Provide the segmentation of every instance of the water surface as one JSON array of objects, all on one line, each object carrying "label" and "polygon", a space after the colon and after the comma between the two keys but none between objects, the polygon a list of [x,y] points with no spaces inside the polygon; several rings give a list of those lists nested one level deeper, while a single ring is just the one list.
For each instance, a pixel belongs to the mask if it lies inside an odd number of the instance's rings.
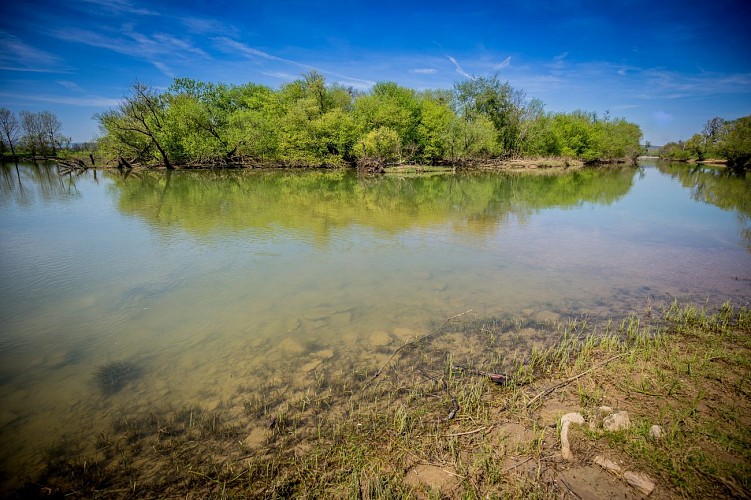
[{"label": "water surface", "polygon": [[[196,405],[210,409],[242,403],[237,392],[261,385],[289,371],[312,372],[320,363],[346,359],[365,364],[447,317],[471,309],[477,318],[523,315],[540,318],[619,317],[673,297],[685,300],[749,304],[751,291],[751,182],[714,169],[678,164],[641,163],[640,168],[585,170],[556,176],[487,174],[362,178],[351,173],[320,171],[298,172],[215,171],[199,172],[88,172],[79,176],[58,176],[55,166],[4,165],[0,174],[0,466],[11,479],[40,460],[40,450],[63,434],[80,435],[104,427],[108,417],[123,411],[145,411],[158,405]],[[143,376],[111,395],[102,394],[92,380],[99,366],[124,359],[137,365]]]}]

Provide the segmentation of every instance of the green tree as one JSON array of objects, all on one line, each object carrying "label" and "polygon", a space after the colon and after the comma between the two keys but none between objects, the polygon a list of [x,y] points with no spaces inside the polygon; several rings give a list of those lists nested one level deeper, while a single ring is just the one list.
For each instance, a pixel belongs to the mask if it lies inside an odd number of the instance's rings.
[{"label": "green tree", "polygon": [[117,108],[95,115],[107,139],[104,143],[105,147],[112,148],[119,156],[131,156],[137,159],[148,161],[154,158],[159,158],[168,169],[174,168],[167,149],[174,145],[174,137],[170,137],[170,131],[165,128],[166,102],[165,98],[143,84],[136,82],[131,86],[131,96],[125,96]]},{"label": "green tree", "polygon": [[369,132],[354,145],[354,156],[360,160],[371,160],[383,164],[399,161],[401,153],[401,139],[397,131],[388,127],[380,127]]},{"label": "green tree", "polygon": [[730,167],[737,170],[742,170],[751,166],[751,115],[725,123],[719,140],[717,146],[719,153],[727,160]]},{"label": "green tree", "polygon": [[707,138],[705,135],[697,133],[695,134],[685,142],[685,148],[699,161],[704,161],[707,151]]},{"label": "green tree", "polygon": [[525,96],[523,92],[513,89],[508,82],[502,84],[496,75],[490,78],[485,77],[470,79],[457,83],[454,87],[457,113],[469,121],[476,115],[484,116],[492,122],[495,128],[498,142],[504,154],[514,156],[518,155],[521,151],[521,123],[525,112],[524,107]]},{"label": "green tree", "polygon": [[354,105],[354,118],[362,134],[384,127],[394,130],[399,136],[402,142],[401,147],[408,150],[416,152],[418,140],[418,134],[417,130],[420,117],[420,104],[414,90],[400,86],[392,82],[380,82],[375,84],[371,92],[356,99]]}]

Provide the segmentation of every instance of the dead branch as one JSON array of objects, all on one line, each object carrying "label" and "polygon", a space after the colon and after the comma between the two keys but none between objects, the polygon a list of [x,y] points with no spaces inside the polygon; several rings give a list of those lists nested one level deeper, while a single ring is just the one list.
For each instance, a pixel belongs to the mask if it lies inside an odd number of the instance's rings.
[{"label": "dead branch", "polygon": [[490,381],[500,385],[509,385],[512,381],[511,377],[506,374],[493,373],[464,367],[455,363],[454,368],[469,374],[475,375],[484,376],[488,377]]},{"label": "dead branch", "polygon": [[557,389],[566,385],[576,380],[598,368],[604,366],[614,360],[628,354],[626,353],[620,353],[622,354],[615,355],[585,371],[556,384],[536,395],[533,399],[528,402],[526,406],[529,407],[537,400],[551,393]]}]

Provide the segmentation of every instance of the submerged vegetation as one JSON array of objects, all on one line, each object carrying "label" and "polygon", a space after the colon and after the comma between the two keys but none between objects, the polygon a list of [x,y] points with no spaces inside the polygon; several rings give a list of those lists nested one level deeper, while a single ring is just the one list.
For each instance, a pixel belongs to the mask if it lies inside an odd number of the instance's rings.
[{"label": "submerged vegetation", "polygon": [[100,391],[105,395],[111,395],[121,390],[128,383],[140,377],[140,369],[133,363],[129,361],[113,361],[100,366],[95,373],[94,380]]},{"label": "submerged vegetation", "polygon": [[[661,498],[745,496],[751,487],[751,410],[748,381],[751,374],[751,312],[725,304],[716,312],[673,303],[658,307],[650,304],[644,312],[616,322],[584,318],[514,317],[479,319],[465,313],[438,325],[431,332],[373,349],[369,363],[334,352],[323,354],[306,374],[277,372],[260,386],[240,385],[238,397],[214,410],[155,408],[147,414],[120,415],[106,432],[74,442],[63,440],[48,450],[46,470],[18,492],[19,496],[61,496],[178,497],[189,492],[200,497],[478,498],[502,496],[543,498],[576,492],[621,498],[639,495],[626,483],[627,475],[611,475],[593,464],[599,456],[652,479]],[[569,437],[574,459],[562,460],[559,436],[561,415],[577,411],[593,423],[604,405],[629,413],[631,425],[611,433],[596,425],[571,427]],[[498,384],[470,367],[506,375],[507,384]],[[649,435],[653,424],[663,429],[659,439]]]},{"label": "submerged vegetation", "polygon": [[588,162],[634,159],[642,152],[640,127],[623,119],[579,111],[568,113],[547,113],[538,99],[527,100],[525,94],[496,78],[477,78],[457,83],[452,90],[415,91],[392,82],[381,82],[365,93],[335,84],[327,84],[322,74],[312,71],[276,90],[260,84],[229,85],[178,79],[163,93],[137,82],[118,107],[97,115],[103,135],[98,144],[101,152],[124,167],[136,164],[174,166],[251,165],[337,166],[354,163],[362,167],[379,169],[388,164],[408,162],[435,163],[457,163],[526,156],[558,156],[581,159]]}]

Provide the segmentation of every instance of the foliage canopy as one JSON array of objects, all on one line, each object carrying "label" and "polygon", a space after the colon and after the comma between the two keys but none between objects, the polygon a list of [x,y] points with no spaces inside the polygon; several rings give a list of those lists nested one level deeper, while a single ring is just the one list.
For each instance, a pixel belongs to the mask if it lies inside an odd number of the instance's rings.
[{"label": "foliage canopy", "polygon": [[335,84],[328,84],[320,73],[312,71],[275,90],[259,84],[230,85],[202,82],[184,78],[176,79],[170,88],[160,94],[137,82],[118,107],[96,115],[102,132],[99,148],[107,155],[145,164],[162,164],[168,167],[184,163],[218,164],[265,162],[286,165],[342,165],[355,162],[397,163],[407,161],[431,163],[531,155],[577,157],[587,161],[633,159],[640,153],[641,130],[636,124],[580,111],[569,113],[546,113],[540,100],[527,100],[524,93],[495,77],[470,79],[457,83],[452,90],[417,91],[391,82],[379,82],[367,93]]}]

